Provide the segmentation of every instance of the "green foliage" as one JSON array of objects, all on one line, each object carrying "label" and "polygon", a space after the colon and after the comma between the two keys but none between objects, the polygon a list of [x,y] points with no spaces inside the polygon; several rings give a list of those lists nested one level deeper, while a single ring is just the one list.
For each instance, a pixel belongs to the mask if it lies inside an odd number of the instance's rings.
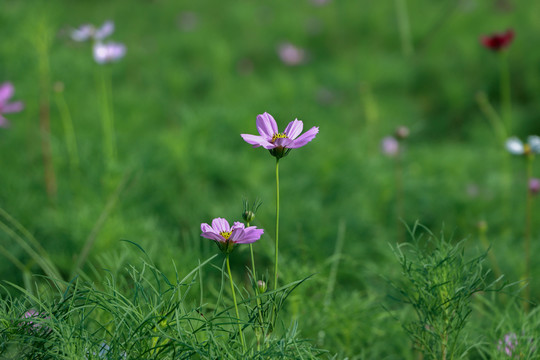
[{"label": "green foliage", "polygon": [[430,359],[455,359],[464,357],[472,344],[467,344],[462,333],[471,314],[473,297],[486,292],[500,290],[495,288],[496,283],[488,283],[489,270],[484,270],[483,265],[486,254],[469,259],[464,254],[464,240],[455,244],[443,238],[436,238],[430,232],[428,240],[422,240],[422,236],[417,234],[418,226],[415,226],[411,231],[412,242],[399,244],[394,250],[402,269],[403,279],[399,284],[395,285],[399,293],[399,299],[413,308],[417,320],[407,322],[404,326],[415,346],[426,356]]}]

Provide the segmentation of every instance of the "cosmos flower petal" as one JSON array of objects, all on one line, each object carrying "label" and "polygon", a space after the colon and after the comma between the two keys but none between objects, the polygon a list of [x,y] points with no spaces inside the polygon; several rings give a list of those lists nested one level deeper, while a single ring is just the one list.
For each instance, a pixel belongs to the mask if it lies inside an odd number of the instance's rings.
[{"label": "cosmos flower petal", "polygon": [[301,135],[290,144],[286,147],[289,148],[297,148],[301,147],[305,145],[312,140],[313,140],[319,131],[319,127],[313,127],[307,131],[303,134]]},{"label": "cosmos flower petal", "polygon": [[515,155],[520,155],[524,153],[524,145],[521,140],[516,137],[512,137],[507,140],[505,145],[507,150],[512,154]]},{"label": "cosmos flower petal", "polygon": [[290,140],[291,139],[296,139],[303,129],[303,122],[297,119],[295,119],[295,120],[289,123],[284,132]]},{"label": "cosmos flower petal", "polygon": [[534,153],[540,153],[540,137],[536,135],[532,135],[527,138],[527,142]]},{"label": "cosmos flower petal", "polygon": [[273,135],[278,133],[278,129],[277,124],[275,120],[269,113],[265,112],[265,113],[258,115],[256,120],[256,124],[259,134],[268,140],[272,139]]},{"label": "cosmos flower petal", "polygon": [[14,93],[14,88],[13,84],[9,82],[6,82],[0,85],[0,104],[1,104],[5,103],[8,99],[12,97]]},{"label": "cosmos flower petal", "polygon": [[0,111],[3,113],[8,113],[19,112],[23,110],[24,106],[23,102],[19,101],[16,102],[5,104],[0,108]]},{"label": "cosmos flower petal", "polygon": [[265,230],[261,229],[257,229],[254,225],[243,230],[243,237],[238,240],[236,240],[236,243],[243,244],[247,244],[252,243],[260,239]]},{"label": "cosmos flower petal", "polygon": [[223,232],[227,232],[231,231],[230,225],[229,224],[227,220],[223,218],[215,218],[212,222],[212,228],[213,228],[215,232],[219,233]]},{"label": "cosmos flower petal", "polygon": [[245,225],[241,222],[236,221],[235,223],[234,221],[234,225],[233,223],[232,229],[238,229],[236,228],[244,229],[245,227]]},{"label": "cosmos flower petal", "polygon": [[208,232],[213,231],[212,227],[208,224],[206,223],[202,223],[201,226],[201,231],[204,232]]},{"label": "cosmos flower petal", "polygon": [[101,27],[96,30],[94,34],[94,38],[97,40],[101,40],[110,35],[114,32],[115,26],[113,21],[109,20],[108,19]]},{"label": "cosmos flower petal", "polygon": [[224,242],[226,241],[224,237],[219,234],[212,231],[208,232],[202,232],[201,235],[202,237],[216,241],[220,242]]},{"label": "cosmos flower petal", "polygon": [[262,146],[266,148],[268,148],[265,146],[274,146],[262,136],[247,134],[241,134],[241,136],[244,140],[245,141],[250,144],[255,148],[256,147]]}]

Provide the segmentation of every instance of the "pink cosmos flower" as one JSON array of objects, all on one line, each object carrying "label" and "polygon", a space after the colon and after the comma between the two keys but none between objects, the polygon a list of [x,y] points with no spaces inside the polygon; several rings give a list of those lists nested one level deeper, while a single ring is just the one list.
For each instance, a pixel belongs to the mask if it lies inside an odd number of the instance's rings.
[{"label": "pink cosmos flower", "polygon": [[[26,320],[18,325],[22,327],[25,326],[29,326],[29,331],[36,332],[40,332],[42,331],[47,332],[50,330],[49,327],[45,326],[41,323],[42,319],[46,320],[50,319],[50,316],[45,316],[36,310],[34,309],[30,309],[24,313],[23,318]],[[41,321],[34,321],[38,319]]]},{"label": "pink cosmos flower", "polygon": [[240,222],[234,222],[233,226],[231,227],[226,219],[222,218],[214,218],[211,226],[206,223],[201,224],[202,237],[216,241],[216,242],[221,250],[226,253],[230,253],[233,249],[235,244],[246,244],[253,243],[258,240],[264,232],[263,228],[258,230],[256,226],[250,226],[246,228],[244,224]]},{"label": "pink cosmos flower", "polygon": [[481,42],[485,47],[494,51],[500,51],[504,49],[510,45],[514,37],[514,30],[510,29],[503,33],[497,33],[487,36],[482,36],[480,39]]},{"label": "pink cosmos flower", "polygon": [[399,143],[397,139],[395,137],[391,136],[387,136],[382,139],[381,144],[381,149],[383,153],[384,154],[388,156],[392,157],[396,156],[399,152]]},{"label": "pink cosmos flower", "polygon": [[504,343],[503,340],[499,340],[498,349],[500,351],[504,351],[508,356],[512,356],[513,352],[518,344],[517,334],[513,333],[509,333],[504,336]]},{"label": "pink cosmos flower", "polygon": [[13,84],[9,82],[6,82],[0,85],[0,127],[9,127],[9,122],[1,115],[8,113],[20,112],[24,107],[23,103],[20,101],[8,103],[9,99],[13,96],[14,92],[14,88]]},{"label": "pink cosmos flower", "polygon": [[276,121],[269,113],[266,112],[257,116],[256,125],[260,136],[247,134],[240,134],[244,140],[255,148],[261,146],[269,150],[272,155],[278,158],[286,156],[291,149],[302,147],[312,140],[319,131],[319,127],[313,127],[300,136],[303,129],[303,122],[297,119],[289,123],[283,133],[279,133]]},{"label": "pink cosmos flower", "polygon": [[529,181],[529,190],[532,194],[537,195],[540,190],[540,179],[536,178],[531,178]]},{"label": "pink cosmos flower", "polygon": [[282,62],[287,65],[292,66],[299,65],[305,62],[306,58],[306,54],[305,50],[301,49],[290,43],[283,43],[278,46],[278,54]]},{"label": "pink cosmos flower", "polygon": [[79,42],[85,41],[91,39],[95,41],[99,41],[102,40],[113,33],[115,28],[113,21],[107,20],[101,27],[97,28],[90,24],[85,24],[81,26],[77,29],[73,30],[71,34],[72,39]]},{"label": "pink cosmos flower", "polygon": [[94,44],[93,51],[94,58],[97,63],[102,64],[117,61],[125,55],[126,51],[126,47],[124,44],[112,42],[104,43],[98,42]]}]

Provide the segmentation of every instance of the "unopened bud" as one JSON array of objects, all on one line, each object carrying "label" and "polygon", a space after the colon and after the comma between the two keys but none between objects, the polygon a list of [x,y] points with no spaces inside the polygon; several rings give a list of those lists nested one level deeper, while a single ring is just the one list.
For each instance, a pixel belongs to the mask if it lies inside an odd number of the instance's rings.
[{"label": "unopened bud", "polygon": [[247,210],[243,212],[242,217],[247,223],[251,223],[255,218],[255,213],[253,211]]},{"label": "unopened bud", "polygon": [[409,136],[410,132],[408,128],[404,126],[400,126],[396,129],[395,136],[400,140],[407,138]]},{"label": "unopened bud", "polygon": [[257,282],[257,286],[258,292],[262,294],[262,293],[266,292],[267,288],[267,286],[266,282],[262,280],[258,280]]}]

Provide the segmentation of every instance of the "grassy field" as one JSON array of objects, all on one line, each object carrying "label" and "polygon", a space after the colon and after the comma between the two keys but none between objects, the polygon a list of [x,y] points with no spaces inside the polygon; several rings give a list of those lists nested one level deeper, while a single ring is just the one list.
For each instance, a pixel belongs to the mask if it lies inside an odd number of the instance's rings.
[{"label": "grassy field", "polygon": [[[309,1],[168,1],[164,0],[64,1],[5,0],[0,3],[0,84],[9,81],[16,87],[13,99],[25,102],[21,113],[4,114],[12,126],[0,129],[0,251],[0,270],[4,284],[3,320],[8,321],[19,308],[37,306],[32,295],[53,298],[56,291],[43,284],[41,258],[51,259],[61,280],[69,282],[77,275],[89,283],[101,284],[111,277],[119,277],[119,289],[132,290],[129,275],[150,262],[168,279],[181,278],[219,251],[212,241],[200,237],[200,224],[218,217],[241,221],[242,199],[263,201],[253,225],[266,230],[263,238],[254,245],[259,272],[272,274],[274,261],[275,161],[265,149],[252,149],[239,134],[256,134],[255,116],[267,111],[275,117],[281,130],[296,117],[304,122],[304,130],[318,125],[320,132],[313,141],[280,160],[280,283],[285,284],[312,276],[289,294],[274,336],[287,336],[296,321],[299,338],[323,351],[321,358],[352,359],[417,359],[419,355],[402,324],[415,318],[414,307],[394,299],[392,284],[402,282],[404,271],[395,255],[396,243],[412,240],[406,229],[419,222],[436,235],[454,244],[463,239],[466,258],[478,256],[491,246],[484,265],[488,283],[503,275],[500,284],[523,281],[526,255],[524,247],[527,213],[530,217],[530,274],[526,282],[472,296],[472,312],[460,336],[467,359],[511,358],[496,346],[506,334],[515,333],[532,343],[519,358],[534,358],[540,325],[537,303],[540,298],[539,219],[535,195],[527,206],[527,161],[504,150],[506,137],[539,134],[540,51],[536,46],[540,3],[529,1],[391,1],[385,2],[334,0],[323,4]],[[101,65],[93,61],[91,43],[73,41],[71,31],[86,22],[99,26],[107,20],[114,20],[115,30],[109,39],[126,44],[127,54],[117,62]],[[221,254],[204,267],[185,302],[199,305],[204,295],[208,308],[218,307],[221,291],[230,291],[222,282]],[[251,289],[245,268],[250,266],[249,247],[238,248],[230,258],[237,287]],[[393,134],[398,125],[410,128],[410,136],[402,142],[398,159],[381,153],[381,138]],[[498,53],[481,46],[480,36],[512,29],[516,37],[508,48]],[[279,46],[288,42],[305,51],[301,63],[291,66],[280,59]],[[19,239],[33,236],[44,250],[34,257],[13,232],[17,220],[29,232]],[[511,111],[506,113],[501,77],[508,65]],[[108,152],[103,118],[113,122],[115,152]],[[531,304],[523,308],[524,284],[528,282]],[[531,160],[531,176],[540,176],[540,164]]]}]

